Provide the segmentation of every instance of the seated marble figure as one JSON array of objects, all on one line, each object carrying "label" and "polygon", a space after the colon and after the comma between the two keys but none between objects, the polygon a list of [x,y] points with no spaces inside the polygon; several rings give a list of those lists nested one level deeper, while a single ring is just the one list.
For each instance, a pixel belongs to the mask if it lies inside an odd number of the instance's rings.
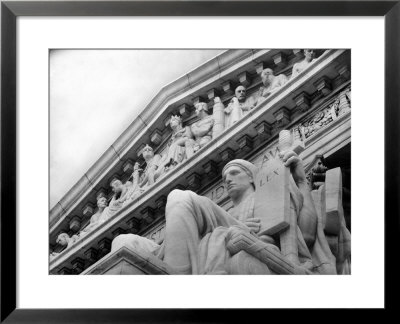
[{"label": "seated marble figure", "polygon": [[247,97],[246,88],[240,84],[235,90],[235,96],[231,100],[227,107],[225,109],[225,129],[230,127],[237,122],[242,119],[245,115],[249,113],[250,110],[254,108],[257,103],[253,97]]},{"label": "seated marble figure", "polygon": [[60,234],[59,234],[56,240],[56,243],[62,246],[67,247],[65,249],[60,252],[52,252],[50,255],[50,259],[52,259],[54,258],[62,252],[69,248],[79,240],[79,236],[77,235],[72,235],[71,237],[66,233],[62,233]]},{"label": "seated marble figure", "polygon": [[186,150],[186,154],[188,158],[192,156],[209,142],[212,140],[212,136],[214,123],[214,117],[208,114],[208,107],[207,103],[200,102],[195,105],[195,111],[196,115],[201,119],[190,126],[190,130],[193,137],[192,139],[188,138],[185,143]]},{"label": "seated marble figure", "polygon": [[[140,178],[139,187],[141,188],[146,186],[150,186],[155,183],[162,173],[161,158],[160,154],[154,154],[153,148],[146,144],[141,153],[146,163],[146,166]],[[137,171],[139,171],[138,166],[137,167]]]},{"label": "seated marble figure", "polygon": [[127,204],[135,197],[141,193],[137,190],[133,190],[133,184],[129,182],[123,184],[120,180],[116,179],[111,182],[112,192],[113,190],[114,194],[111,199],[107,208],[103,212],[103,218],[108,219],[114,215],[118,211]]},{"label": "seated marble figure", "polygon": [[124,183],[118,179],[113,180],[110,185],[114,193],[108,205],[102,212],[100,219],[101,222],[104,222],[111,218],[121,209],[143,193],[144,190],[140,187],[138,183],[139,179],[139,165],[136,163],[134,167],[134,171],[132,175],[134,181],[129,181],[129,180]]},{"label": "seated marble figure", "polygon": [[265,68],[261,73],[261,79],[263,84],[264,85],[260,87],[258,95],[257,103],[259,103],[269,96],[271,94],[288,82],[288,78],[283,74],[281,74],[277,76],[275,76],[272,69],[268,68]]},{"label": "seated marble figure", "polygon": [[[222,172],[223,180],[234,207],[228,212],[209,199],[189,191],[173,190],[168,196],[166,208],[166,217],[165,238],[161,246],[151,244],[148,252],[156,255],[169,265],[176,274],[227,274],[238,273],[231,271],[234,256],[230,253],[229,242],[237,233],[245,233],[254,246],[266,247],[276,255],[280,254],[279,245],[274,238],[267,235],[258,236],[261,226],[260,219],[254,216],[254,210],[255,188],[254,181],[257,171],[256,166],[247,161],[238,159],[230,162],[225,166]],[[299,268],[301,273],[336,274],[336,261],[329,249],[323,231],[319,222],[307,183],[302,162],[296,153],[289,151],[282,158],[283,163],[291,170],[293,184],[290,188],[291,194],[297,196],[295,209],[297,213],[297,247],[300,261]],[[131,242],[138,238],[134,236],[126,236],[118,239],[118,246],[126,245],[131,246],[139,244],[146,247],[146,238],[141,238],[139,243]],[[267,265],[263,264],[263,273],[270,274],[271,272]],[[247,269],[243,274],[253,274],[252,269]]]},{"label": "seated marble figure", "polygon": [[104,210],[107,208],[107,200],[105,196],[99,196],[97,200],[97,208],[98,206],[96,213],[91,216],[89,224],[79,232],[79,238],[83,237],[96,228],[96,227],[105,222],[105,217],[104,217],[106,214],[103,215]]},{"label": "seated marble figure", "polygon": [[169,139],[165,154],[164,154],[160,163],[161,167],[160,172],[164,174],[173,169],[177,165],[183,162],[187,157],[186,142],[193,137],[189,127],[183,127],[181,117],[177,115],[172,115],[170,118],[170,126],[172,130],[171,138]]},{"label": "seated marble figure", "polygon": [[316,60],[315,57],[315,51],[311,49],[304,49],[304,53],[305,57],[301,62],[296,63],[293,65],[291,79],[297,76],[298,75]]}]

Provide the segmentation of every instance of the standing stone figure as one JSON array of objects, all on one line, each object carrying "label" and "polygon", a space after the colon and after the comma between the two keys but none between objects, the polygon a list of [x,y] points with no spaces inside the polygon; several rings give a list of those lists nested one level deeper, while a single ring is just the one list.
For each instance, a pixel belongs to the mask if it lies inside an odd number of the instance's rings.
[{"label": "standing stone figure", "polygon": [[186,143],[186,153],[188,158],[190,157],[212,140],[212,136],[214,123],[214,117],[208,114],[208,107],[206,103],[201,102],[195,105],[195,109],[196,115],[201,119],[190,126],[190,130],[195,139],[187,140]]},{"label": "standing stone figure", "polygon": [[[158,154],[154,154],[153,148],[146,144],[141,153],[146,163],[145,171],[143,171],[142,178],[139,184],[139,187],[144,187],[145,185],[150,186],[155,182],[162,172],[161,163],[161,156]],[[135,181],[138,177],[139,165],[135,164],[133,175],[132,174],[133,180],[133,184]]]},{"label": "standing stone figure", "polygon": [[168,145],[166,152],[162,160],[163,172],[170,170],[178,164],[187,158],[185,145],[187,140],[191,138],[190,131],[187,127],[183,127],[181,117],[177,115],[172,115],[170,119],[170,126],[172,130],[172,134],[170,139]]},{"label": "standing stone figure", "polygon": [[259,91],[259,95],[257,103],[261,102],[271,94],[287,83],[288,79],[286,75],[282,74],[275,76],[272,69],[268,68],[265,68],[261,73],[261,77],[263,85],[263,86],[260,87]]},{"label": "standing stone figure", "polygon": [[139,183],[140,177],[139,172],[143,170],[141,169],[140,168],[139,164],[137,161],[134,165],[134,170],[131,176],[132,178],[132,182],[128,181],[127,180],[126,185],[128,185],[128,199],[133,200],[139,196],[144,192],[144,189],[140,188]]},{"label": "standing stone figure", "polygon": [[235,96],[231,100],[229,104],[225,109],[225,129],[228,128],[237,122],[251,110],[256,104],[256,102],[253,97],[247,98],[246,93],[246,88],[240,84],[235,90]]},{"label": "standing stone figure", "polygon": [[[227,274],[231,273],[233,258],[228,250],[230,238],[234,237],[236,233],[244,233],[257,245],[265,246],[279,256],[279,248],[272,237],[265,235],[258,237],[261,226],[260,219],[254,217],[254,209],[255,189],[254,180],[256,176],[257,168],[250,162],[240,159],[229,162],[222,171],[223,180],[234,206],[228,213],[209,199],[189,191],[173,190],[168,196],[166,208],[166,222],[165,239],[159,253],[160,257],[179,274]],[[318,219],[311,195],[307,185],[306,178],[301,160],[296,153],[289,151],[282,158],[284,165],[289,168],[294,181],[289,193],[295,197],[294,205],[297,215],[297,238],[299,259],[301,263],[298,267],[304,273],[321,273],[336,274],[335,259],[329,249],[323,231],[318,223]],[[270,273],[269,266],[262,263],[264,269],[262,273]],[[243,274],[249,274],[253,273],[250,266]],[[250,262],[254,257],[248,255]]]},{"label": "standing stone figure", "polygon": [[304,51],[305,59],[300,62],[294,64],[293,67],[292,72],[291,79],[295,77],[308,67],[309,65],[315,61],[315,51],[311,49],[305,49]]}]

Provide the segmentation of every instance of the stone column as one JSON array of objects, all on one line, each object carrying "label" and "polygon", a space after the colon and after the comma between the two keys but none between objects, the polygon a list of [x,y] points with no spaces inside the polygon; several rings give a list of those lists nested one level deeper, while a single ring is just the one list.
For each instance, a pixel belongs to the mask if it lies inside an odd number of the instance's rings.
[{"label": "stone column", "polygon": [[224,105],[221,101],[219,97],[215,97],[214,99],[213,114],[214,121],[213,132],[212,137],[215,138],[224,131],[224,124],[225,120]]}]

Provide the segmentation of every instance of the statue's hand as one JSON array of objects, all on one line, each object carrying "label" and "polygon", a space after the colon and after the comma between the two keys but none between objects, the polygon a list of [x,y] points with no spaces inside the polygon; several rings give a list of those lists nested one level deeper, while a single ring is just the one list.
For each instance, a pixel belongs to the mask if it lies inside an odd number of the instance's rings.
[{"label": "statue's hand", "polygon": [[134,171],[142,171],[142,169],[141,169],[139,164],[137,161],[134,165]]},{"label": "statue's hand", "polygon": [[294,152],[292,151],[288,151],[283,154],[282,159],[286,167],[290,167],[291,175],[292,173],[293,178],[298,186],[306,183],[306,177],[302,161],[298,155]]},{"label": "statue's hand", "polygon": [[233,97],[231,100],[231,103],[234,104],[239,104],[239,101],[237,97]]},{"label": "statue's hand", "polygon": [[258,218],[249,218],[244,222],[246,226],[250,228],[250,230],[257,234],[260,230],[261,226],[261,220]]}]

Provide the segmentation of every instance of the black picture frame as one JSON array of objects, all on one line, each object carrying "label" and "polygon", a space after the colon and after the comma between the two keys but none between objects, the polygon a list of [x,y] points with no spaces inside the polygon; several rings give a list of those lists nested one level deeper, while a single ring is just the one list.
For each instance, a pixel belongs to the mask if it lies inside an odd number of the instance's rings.
[{"label": "black picture frame", "polygon": [[[16,309],[16,276],[16,194],[17,190],[16,177],[16,145],[17,141],[16,108],[16,19],[20,16],[380,16],[385,18],[385,309],[393,309],[395,301],[389,297],[397,281],[396,267],[389,265],[397,257],[396,244],[390,242],[399,233],[400,197],[398,186],[399,180],[399,162],[400,148],[399,144],[400,98],[399,94],[400,84],[399,78],[400,70],[399,62],[400,54],[400,0],[394,1],[231,1],[103,1],[99,2],[81,1],[1,1],[1,224],[1,283],[1,304],[0,321],[7,323],[78,323],[173,322],[177,323],[212,322],[226,322],[229,315],[229,321],[235,321],[237,312],[252,312],[250,316],[266,316],[264,310],[213,310],[211,314],[196,310],[177,310],[89,309]],[[371,152],[366,152],[366,158]]]}]

